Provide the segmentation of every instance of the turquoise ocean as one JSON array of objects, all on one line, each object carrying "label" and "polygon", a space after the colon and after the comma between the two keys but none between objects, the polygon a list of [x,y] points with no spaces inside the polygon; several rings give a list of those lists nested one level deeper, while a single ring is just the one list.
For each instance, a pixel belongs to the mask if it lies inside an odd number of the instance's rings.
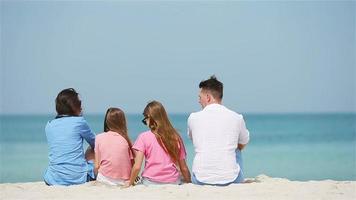
[{"label": "turquoise ocean", "polygon": [[[253,177],[262,174],[274,177],[279,177],[302,181],[311,180],[323,180],[327,179],[338,180],[356,180],[356,114],[244,114],[247,126],[250,132],[250,142],[243,152],[244,165],[246,177]],[[0,183],[41,181],[48,162],[47,156],[48,152],[44,129],[47,121],[53,119],[54,115],[28,115],[24,116],[8,115],[1,115],[0,152]],[[190,169],[194,155],[192,144],[186,133],[186,122],[189,114],[170,114],[169,118],[180,133],[184,140],[188,155],[187,161]],[[147,129],[141,122],[142,115],[128,113],[127,117],[130,137],[134,141],[140,133]],[[104,115],[84,115],[93,131],[97,134],[102,132]]]}]

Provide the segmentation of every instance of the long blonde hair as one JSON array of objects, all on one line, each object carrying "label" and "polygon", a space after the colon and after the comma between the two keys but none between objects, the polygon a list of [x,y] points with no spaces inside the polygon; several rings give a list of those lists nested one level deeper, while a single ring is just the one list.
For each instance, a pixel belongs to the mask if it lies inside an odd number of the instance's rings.
[{"label": "long blonde hair", "polygon": [[134,156],[132,149],[132,143],[128,135],[128,131],[127,127],[126,118],[124,113],[121,109],[117,108],[109,108],[106,113],[104,123],[104,132],[113,131],[121,135],[127,142],[129,147],[129,152],[130,150]]},{"label": "long blonde hair", "polygon": [[179,134],[173,127],[169,120],[166,112],[163,106],[160,102],[156,101],[152,101],[147,104],[144,110],[143,114],[149,121],[149,127],[155,135],[157,140],[160,145],[169,155],[173,162],[178,162],[179,158],[179,146],[182,140]]}]

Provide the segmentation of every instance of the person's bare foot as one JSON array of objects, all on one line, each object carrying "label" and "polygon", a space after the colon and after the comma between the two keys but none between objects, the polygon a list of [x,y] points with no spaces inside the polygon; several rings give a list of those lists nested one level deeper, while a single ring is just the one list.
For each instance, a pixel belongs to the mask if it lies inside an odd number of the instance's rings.
[{"label": "person's bare foot", "polygon": [[243,183],[254,183],[259,182],[255,179],[245,179]]}]

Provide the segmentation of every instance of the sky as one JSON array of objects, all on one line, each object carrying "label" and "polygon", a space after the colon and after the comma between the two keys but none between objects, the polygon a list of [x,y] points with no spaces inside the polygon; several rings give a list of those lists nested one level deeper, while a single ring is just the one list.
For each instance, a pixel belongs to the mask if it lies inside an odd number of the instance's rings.
[{"label": "sky", "polygon": [[303,113],[356,112],[355,27],[355,2],[349,1],[280,2],[258,1],[253,2],[237,1],[233,2],[201,1],[188,2],[126,1],[1,1],[1,85],[0,114],[49,114],[55,112],[55,97],[62,89],[73,87],[79,92],[82,100],[84,113],[104,114],[108,107],[120,107],[127,113],[141,113],[149,100],[157,100],[163,103],[169,113],[188,113],[202,109],[198,102],[199,82],[214,74],[224,83],[224,95],[223,104],[229,108],[241,113]]}]

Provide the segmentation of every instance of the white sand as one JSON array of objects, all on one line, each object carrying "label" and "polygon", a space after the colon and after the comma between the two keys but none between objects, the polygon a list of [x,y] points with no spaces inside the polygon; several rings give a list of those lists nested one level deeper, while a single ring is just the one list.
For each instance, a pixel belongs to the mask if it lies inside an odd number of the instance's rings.
[{"label": "white sand", "polygon": [[301,182],[278,178],[271,178],[264,175],[261,175],[253,179],[256,182],[245,184],[235,184],[225,187],[203,186],[199,186],[191,184],[186,184],[179,186],[170,185],[152,186],[147,187],[142,185],[139,185],[125,189],[100,184],[92,182],[81,185],[65,187],[66,186],[55,186],[49,187],[41,182],[26,183],[6,184],[0,184],[0,199],[81,199],[85,200],[90,199],[100,200],[113,199],[117,200],[122,199],[138,199],[142,200],[149,199],[175,199],[179,200],[190,199],[205,199],[209,200],[216,199],[222,200],[229,199],[246,199],[251,200],[258,199],[269,200],[267,199],[280,200],[292,199],[305,200],[323,200],[327,199],[348,200],[356,199],[356,181],[334,181],[330,180]]}]

